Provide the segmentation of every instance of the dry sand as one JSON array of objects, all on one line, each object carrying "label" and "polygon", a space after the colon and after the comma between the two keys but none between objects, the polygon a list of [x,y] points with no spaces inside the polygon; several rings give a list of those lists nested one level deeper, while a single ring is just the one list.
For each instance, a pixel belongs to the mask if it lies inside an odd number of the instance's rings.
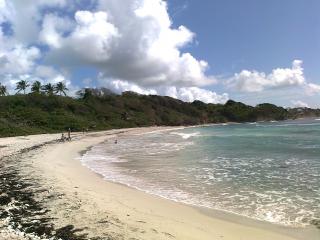
[{"label": "dry sand", "polygon": [[[165,130],[169,128],[141,128],[139,129],[115,130],[106,132],[92,133],[84,135],[76,134],[71,142],[49,144],[25,154],[21,161],[30,163],[28,167],[21,166],[21,171],[36,176],[41,185],[48,189],[48,193],[58,193],[57,197],[53,198],[45,203],[48,210],[48,216],[53,217],[54,228],[60,228],[70,224],[79,229],[84,229],[78,233],[83,234],[89,239],[143,239],[147,240],[158,239],[177,239],[186,240],[190,239],[213,240],[292,240],[297,238],[291,237],[274,228],[258,224],[256,226],[241,223],[237,220],[233,221],[210,216],[195,208],[164,199],[118,184],[109,182],[80,164],[79,158],[82,152],[91,146],[116,137],[120,139],[123,134],[139,134],[152,131]],[[0,139],[0,146],[8,146],[0,148],[2,154],[8,154],[18,150],[22,147],[28,147],[57,139],[61,135],[43,135],[39,136],[29,136],[25,138]],[[10,239],[3,231],[1,239]],[[37,196],[41,199],[41,195]]]}]

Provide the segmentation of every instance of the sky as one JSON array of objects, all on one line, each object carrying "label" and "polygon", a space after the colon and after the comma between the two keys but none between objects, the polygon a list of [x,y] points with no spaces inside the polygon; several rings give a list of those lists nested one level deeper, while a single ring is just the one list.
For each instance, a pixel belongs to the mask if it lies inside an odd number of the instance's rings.
[{"label": "sky", "polygon": [[198,100],[208,103],[224,103],[230,99],[253,105],[268,102],[287,107],[307,107],[320,108],[320,14],[320,0],[270,0],[266,1],[248,0],[120,0],[0,0],[0,81],[14,94],[16,82],[23,78],[31,82],[38,80],[44,84],[49,82],[54,83],[62,81],[66,83],[72,96],[80,87],[106,87],[118,93],[125,91],[133,91],[143,94],[155,94],[169,96],[190,102]]}]

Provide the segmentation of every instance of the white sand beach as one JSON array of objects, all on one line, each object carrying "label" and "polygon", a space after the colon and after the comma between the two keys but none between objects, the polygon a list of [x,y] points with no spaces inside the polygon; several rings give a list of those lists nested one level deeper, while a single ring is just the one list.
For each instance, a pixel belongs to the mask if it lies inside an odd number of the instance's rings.
[{"label": "white sand beach", "polygon": [[[62,195],[46,203],[46,207],[51,211],[47,213],[53,218],[54,225],[58,228],[71,224],[78,229],[84,228],[83,232],[87,234],[88,239],[96,237],[103,239],[143,239],[147,240],[158,239],[177,239],[186,240],[190,239],[213,240],[289,240],[298,239],[271,228],[257,224],[257,226],[215,217],[204,213],[195,208],[164,199],[118,184],[106,181],[100,176],[83,166],[79,160],[81,153],[90,147],[103,141],[110,140],[116,136],[119,140],[124,134],[140,134],[152,131],[165,130],[170,128],[141,128],[133,129],[116,130],[94,133],[89,133],[84,135],[80,133],[74,134],[72,142],[56,143],[51,143],[27,153],[20,159],[21,169],[25,173],[36,176],[42,186],[48,189],[48,193],[54,192]],[[60,134],[41,135],[0,139],[0,145],[1,157],[17,152],[22,149],[59,139]],[[13,234],[9,234],[7,230],[1,230],[0,239],[20,239]],[[23,167],[24,162],[28,162],[28,167]]]}]

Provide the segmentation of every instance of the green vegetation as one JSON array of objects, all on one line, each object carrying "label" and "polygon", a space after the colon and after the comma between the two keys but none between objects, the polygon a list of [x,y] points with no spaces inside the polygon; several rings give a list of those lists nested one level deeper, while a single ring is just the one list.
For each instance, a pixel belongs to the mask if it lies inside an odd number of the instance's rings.
[{"label": "green vegetation", "polygon": [[0,96],[4,96],[7,95],[7,90],[6,86],[5,86],[0,83]]},{"label": "green vegetation", "polygon": [[26,89],[31,85],[25,80],[19,80],[21,81],[17,82],[17,85],[15,90],[17,90],[17,93],[21,93],[19,92],[23,91],[25,95],[26,91]]},{"label": "green vegetation", "polygon": [[39,81],[35,81],[32,85],[31,90],[32,93],[36,94],[40,94],[41,92],[42,86],[40,82]]},{"label": "green vegetation", "polygon": [[62,82],[58,82],[54,88],[56,93],[62,95],[63,93],[65,97],[67,95],[66,92],[67,90],[68,92],[68,89],[64,83]]},{"label": "green vegetation", "polygon": [[[55,85],[49,84],[42,86],[40,82],[36,82],[31,85],[31,93],[27,94],[18,94],[10,96],[5,96],[6,88],[0,99],[0,136],[10,136],[45,133],[51,133],[65,131],[70,127],[73,131],[82,131],[83,129],[96,130],[103,130],[115,128],[124,128],[148,126],[165,126],[194,125],[210,123],[237,122],[250,122],[268,120],[282,120],[300,117],[306,113],[310,116],[320,116],[320,110],[304,109],[286,109],[270,104],[261,104],[254,107],[230,100],[225,104],[208,104],[198,101],[191,103],[187,103],[170,97],[141,95],[131,92],[125,92],[121,95],[116,95],[109,90],[104,88],[98,89],[83,89],[77,92],[78,97],[74,98],[65,96],[67,89],[65,85]],[[19,81],[17,89],[24,92],[30,84],[25,81]]]},{"label": "green vegetation", "polygon": [[54,95],[55,87],[55,86],[50,83],[47,84],[43,86],[42,87],[43,92],[49,96],[53,96]]}]

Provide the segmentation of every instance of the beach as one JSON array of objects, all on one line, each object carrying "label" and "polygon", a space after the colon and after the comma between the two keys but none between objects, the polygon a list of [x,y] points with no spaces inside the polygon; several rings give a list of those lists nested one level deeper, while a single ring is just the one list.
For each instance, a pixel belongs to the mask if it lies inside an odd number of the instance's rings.
[{"label": "beach", "polygon": [[[116,130],[84,134],[80,133],[73,134],[72,141],[60,143],[54,140],[61,138],[59,134],[28,136],[24,137],[6,138],[0,140],[2,161],[6,161],[7,165],[19,170],[14,173],[27,176],[30,183],[23,191],[33,191],[32,197],[36,198],[36,204],[41,202],[41,216],[47,220],[52,236],[62,229],[68,232],[63,236],[70,236],[74,234],[79,237],[74,239],[190,239],[213,240],[217,239],[236,240],[240,239],[251,240],[274,240],[313,239],[314,233],[310,234],[310,238],[305,238],[307,233],[302,233],[297,229],[289,229],[262,223],[254,223],[235,216],[220,216],[204,209],[199,209],[142,192],[126,186],[104,180],[101,176],[82,165],[79,159],[90,147],[106,141],[114,141],[128,135],[137,135],[155,131],[166,131],[174,128],[158,127]],[[0,220],[0,239],[22,239],[29,236],[6,226],[13,223],[8,217]],[[42,191],[33,190],[33,184],[37,185]]]}]

